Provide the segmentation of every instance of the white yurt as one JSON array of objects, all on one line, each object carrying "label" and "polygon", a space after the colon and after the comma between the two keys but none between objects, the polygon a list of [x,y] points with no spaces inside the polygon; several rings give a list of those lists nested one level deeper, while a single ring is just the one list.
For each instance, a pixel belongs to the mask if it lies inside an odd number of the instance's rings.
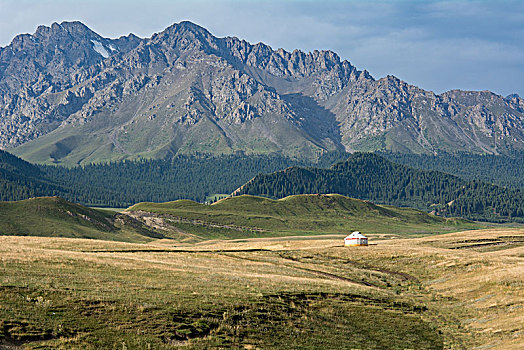
[{"label": "white yurt", "polygon": [[360,233],[359,231],[354,231],[348,236],[344,239],[344,245],[347,246],[367,246],[368,244],[368,238]]}]

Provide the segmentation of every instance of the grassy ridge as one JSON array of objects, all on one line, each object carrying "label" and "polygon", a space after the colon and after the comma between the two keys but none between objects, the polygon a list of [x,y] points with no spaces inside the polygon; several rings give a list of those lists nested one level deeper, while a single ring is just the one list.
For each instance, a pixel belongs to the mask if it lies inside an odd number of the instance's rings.
[{"label": "grassy ridge", "polygon": [[338,195],[302,195],[292,196],[279,200],[272,200],[267,198],[245,195],[221,200],[211,205],[206,205],[186,200],[163,203],[139,203],[126,210],[131,215],[140,212],[146,212],[163,218],[171,226],[196,235],[202,235],[206,238],[232,238],[293,235],[325,234],[343,234],[356,230],[371,233],[422,234],[453,231],[461,228],[465,229],[478,227],[478,225],[459,219],[447,219],[434,216],[414,209],[375,205],[371,203]]},{"label": "grassy ridge", "polygon": [[457,219],[448,219],[432,216],[418,210],[375,205],[369,202],[349,198],[339,195],[300,195],[277,200],[251,196],[241,196],[223,199],[211,205],[185,200],[163,203],[139,203],[127,209],[124,213],[90,208],[55,197],[44,197],[12,202],[0,202],[0,235],[85,238],[134,242],[148,242],[155,238],[168,238],[180,242],[191,243],[213,239],[234,239],[299,235],[344,234],[358,229],[367,233],[425,234],[475,228],[480,225]]},{"label": "grassy ridge", "polygon": [[137,242],[146,242],[153,239],[147,235],[160,237],[140,225],[134,227],[126,223],[125,218],[117,219],[116,214],[106,211],[92,209],[78,204],[72,203],[58,197],[40,197],[14,202],[0,202],[0,235],[33,236],[85,238]]}]

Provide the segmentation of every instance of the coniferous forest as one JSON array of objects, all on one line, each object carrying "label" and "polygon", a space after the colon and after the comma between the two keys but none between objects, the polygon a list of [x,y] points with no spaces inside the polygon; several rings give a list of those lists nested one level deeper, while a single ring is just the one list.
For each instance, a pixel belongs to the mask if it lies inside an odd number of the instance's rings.
[{"label": "coniferous forest", "polygon": [[389,153],[378,153],[393,162],[410,166],[419,169],[434,170],[455,175],[467,180],[474,180],[491,183],[502,186],[516,188],[524,189],[524,151],[514,151],[514,153],[497,155],[489,154],[451,153],[440,153],[436,155],[420,154],[408,154],[388,152]]},{"label": "coniferous forest", "polygon": [[148,159],[87,165],[69,168],[58,166],[32,165],[6,152],[0,152],[0,200],[18,200],[36,196],[57,195],[71,201],[91,206],[126,207],[142,201],[162,202],[180,199],[190,199],[203,203],[210,194],[228,194],[258,174],[272,172],[294,165],[328,167],[333,163],[345,159],[347,155],[341,152],[327,153],[315,162],[304,159],[294,159],[278,155],[250,155],[238,154],[219,156],[200,155],[188,156],[182,155],[164,159]]},{"label": "coniferous forest", "polygon": [[46,174],[38,167],[22,160],[4,151],[0,151],[0,200],[4,201],[8,201],[24,199],[39,196],[64,195],[66,191],[59,183],[48,178]]},{"label": "coniferous forest", "polygon": [[[147,159],[70,167],[34,165],[0,150],[0,200],[17,200],[31,197],[57,195],[71,201],[91,206],[114,207],[127,207],[141,201],[161,202],[183,199],[190,199],[200,202],[210,201],[210,196],[216,194],[229,194],[250,180],[238,193],[280,198],[294,194],[317,193],[337,193],[382,204],[413,207],[444,216],[457,216],[478,220],[501,221],[524,221],[524,199],[521,187],[523,168],[522,156],[513,162],[510,157],[463,155],[451,157],[387,154],[387,158],[397,160],[393,163],[378,155],[359,153],[351,155],[341,152],[327,153],[315,162],[303,159],[294,159],[278,155],[254,155],[237,154],[221,156],[199,155],[188,156],[182,155],[164,159]],[[395,162],[414,165],[418,168],[439,169],[446,167],[463,176],[459,177],[436,171],[417,170]],[[482,181],[505,184],[514,188],[506,188]],[[487,170],[483,173],[480,169],[482,164]]]},{"label": "coniferous forest", "polygon": [[412,207],[432,212],[444,216],[457,216],[477,220],[484,220],[496,222],[510,220],[524,222],[524,194],[522,190],[506,188],[478,181],[467,181],[455,176],[435,171],[420,170],[391,162],[378,155],[366,153],[354,153],[347,161],[338,163],[327,169],[294,167],[270,174],[258,176],[243,186],[236,194],[247,194],[264,196],[276,199],[296,194],[317,193],[337,193],[347,196],[371,201],[375,203]]}]

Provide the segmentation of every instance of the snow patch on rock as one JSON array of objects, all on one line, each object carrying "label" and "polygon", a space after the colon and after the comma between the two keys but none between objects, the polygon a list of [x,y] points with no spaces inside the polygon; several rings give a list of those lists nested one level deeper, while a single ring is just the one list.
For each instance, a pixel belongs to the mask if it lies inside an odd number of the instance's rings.
[{"label": "snow patch on rock", "polygon": [[92,48],[102,56],[102,57],[107,58],[109,57],[109,53],[108,52],[105,48],[101,42],[95,40],[91,40],[92,44],[93,42],[94,48]]}]

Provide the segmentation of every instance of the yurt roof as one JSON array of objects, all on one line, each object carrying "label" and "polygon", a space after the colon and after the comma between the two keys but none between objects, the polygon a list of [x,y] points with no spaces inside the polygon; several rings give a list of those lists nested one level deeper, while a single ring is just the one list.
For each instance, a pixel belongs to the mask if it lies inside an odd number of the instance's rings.
[{"label": "yurt roof", "polygon": [[350,234],[350,235],[346,237],[346,239],[357,238],[367,238],[367,237],[363,235],[358,231],[354,231],[354,232]]}]

